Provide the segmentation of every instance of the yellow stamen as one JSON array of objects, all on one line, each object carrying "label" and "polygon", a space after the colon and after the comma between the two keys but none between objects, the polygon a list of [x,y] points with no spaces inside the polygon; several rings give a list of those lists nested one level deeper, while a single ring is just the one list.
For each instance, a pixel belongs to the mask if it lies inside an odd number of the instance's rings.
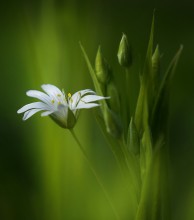
[{"label": "yellow stamen", "polygon": [[61,94],[57,94],[58,97],[61,97]]},{"label": "yellow stamen", "polygon": [[59,101],[58,104],[59,105],[62,103]]},{"label": "yellow stamen", "polygon": [[53,105],[55,101],[54,99],[50,102],[52,102]]},{"label": "yellow stamen", "polygon": [[72,94],[71,96],[71,93],[68,93],[68,98],[71,98]]}]

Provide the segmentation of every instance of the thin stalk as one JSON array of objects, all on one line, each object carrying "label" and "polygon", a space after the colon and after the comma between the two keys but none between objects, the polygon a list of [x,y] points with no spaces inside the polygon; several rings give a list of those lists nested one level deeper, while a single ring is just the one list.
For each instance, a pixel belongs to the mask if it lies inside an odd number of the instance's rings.
[{"label": "thin stalk", "polygon": [[126,168],[127,169],[129,173],[131,178],[130,180],[132,183],[135,191],[137,202],[138,202],[140,190],[140,181],[138,177],[137,168],[133,157],[129,153],[126,147],[126,143],[125,142],[124,137],[120,140],[119,145],[120,143],[120,148],[124,156]]},{"label": "thin stalk", "polygon": [[107,191],[104,186],[104,185],[101,180],[92,164],[88,156],[86,151],[85,150],[77,137],[73,129],[70,129],[70,131],[72,135],[79,147],[84,157],[88,163],[90,168],[98,183],[101,188],[101,189],[104,194],[104,195],[108,202],[114,214],[116,219],[119,220],[121,220],[115,208]]},{"label": "thin stalk", "polygon": [[129,123],[130,119],[130,115],[131,113],[130,106],[130,81],[129,77],[130,79],[129,75],[130,73],[129,72],[129,68],[125,68],[126,83],[126,93],[127,101],[126,105],[127,111],[127,118]]}]

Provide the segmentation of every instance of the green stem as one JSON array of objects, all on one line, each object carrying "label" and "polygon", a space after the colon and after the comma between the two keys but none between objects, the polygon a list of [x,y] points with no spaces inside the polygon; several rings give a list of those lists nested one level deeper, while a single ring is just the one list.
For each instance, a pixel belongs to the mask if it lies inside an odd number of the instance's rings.
[{"label": "green stem", "polygon": [[103,192],[105,197],[107,200],[110,206],[111,207],[116,219],[119,220],[120,220],[120,218],[113,204],[107,191],[104,186],[104,185],[101,180],[92,164],[87,154],[87,153],[81,144],[75,133],[73,129],[70,129],[70,131],[72,135],[79,147],[82,153],[89,165],[91,170]]},{"label": "green stem", "polygon": [[130,119],[130,112],[131,114],[130,110],[131,112],[130,107],[130,81],[129,76],[130,72],[129,74],[129,69],[127,68],[125,69],[126,81],[126,94],[127,100],[126,107],[127,109],[128,123]]},{"label": "green stem", "polygon": [[130,180],[132,183],[134,190],[137,202],[138,202],[139,198],[140,190],[140,179],[138,177],[138,171],[136,165],[137,165],[135,159],[128,151],[126,147],[126,142],[125,144],[124,136],[121,141],[120,139],[120,148],[124,156],[125,164],[129,174],[131,178]]}]

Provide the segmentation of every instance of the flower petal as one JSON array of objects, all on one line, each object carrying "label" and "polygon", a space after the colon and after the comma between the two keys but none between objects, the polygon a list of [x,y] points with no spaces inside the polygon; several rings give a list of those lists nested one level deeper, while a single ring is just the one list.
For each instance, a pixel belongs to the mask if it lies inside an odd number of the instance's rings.
[{"label": "flower petal", "polygon": [[32,116],[36,113],[42,110],[43,109],[32,109],[30,110],[29,110],[24,113],[23,120],[26,120]]},{"label": "flower petal", "polygon": [[51,98],[57,102],[59,102],[65,105],[67,105],[66,96],[65,98],[65,93],[63,93],[60,89],[53,85],[49,84],[44,84],[41,86],[42,88],[50,97]]},{"label": "flower petal", "polygon": [[100,106],[99,104],[95,103],[80,103],[72,110],[79,109],[87,109],[95,107]]},{"label": "flower petal", "polygon": [[73,94],[71,99],[72,101],[72,103],[70,103],[70,108],[73,109],[74,109],[80,100],[81,98],[82,97],[88,93],[92,94],[96,94],[93,90],[89,89],[84,89],[86,90],[81,90]]},{"label": "flower petal", "polygon": [[49,115],[53,113],[55,111],[46,111],[40,114],[42,115],[40,116],[44,117]]},{"label": "flower petal", "polygon": [[17,111],[17,113],[22,113],[31,109],[36,109],[47,110],[51,110],[50,106],[49,106],[46,104],[42,102],[33,102],[35,103],[31,103],[24,106]]},{"label": "flower petal", "polygon": [[44,84],[40,87],[50,96],[56,96],[57,94],[64,95],[61,91],[60,89],[53,85],[49,84]]},{"label": "flower petal", "polygon": [[87,103],[92,102],[98,101],[101,100],[109,98],[110,97],[106,97],[95,95],[88,95],[84,96],[82,99],[81,97],[80,103],[82,101]]},{"label": "flower petal", "polygon": [[35,90],[30,90],[26,92],[27,96],[31,97],[36,98],[48,104],[52,103],[51,102],[51,101],[50,97],[46,94],[42,92]]}]

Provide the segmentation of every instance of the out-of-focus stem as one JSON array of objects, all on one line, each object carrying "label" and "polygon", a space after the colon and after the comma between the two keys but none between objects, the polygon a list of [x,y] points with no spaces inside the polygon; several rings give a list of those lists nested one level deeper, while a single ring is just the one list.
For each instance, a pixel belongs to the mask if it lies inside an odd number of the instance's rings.
[{"label": "out-of-focus stem", "polygon": [[101,188],[102,191],[110,206],[111,207],[116,219],[119,220],[121,220],[115,208],[107,191],[104,186],[104,185],[101,180],[91,162],[87,154],[87,153],[80,142],[75,133],[73,129],[70,129],[70,131],[72,135],[79,147],[84,157],[89,165],[90,168],[98,183]]}]

